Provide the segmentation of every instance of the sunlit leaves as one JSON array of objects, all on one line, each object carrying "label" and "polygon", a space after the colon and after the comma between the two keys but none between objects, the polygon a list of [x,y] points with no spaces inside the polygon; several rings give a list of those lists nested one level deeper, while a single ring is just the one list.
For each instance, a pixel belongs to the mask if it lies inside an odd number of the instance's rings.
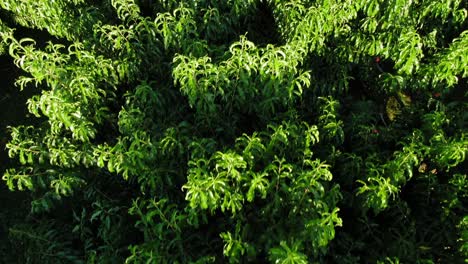
[{"label": "sunlit leaves", "polygon": [[0,36],[2,37],[2,41],[0,43],[0,55],[3,55],[7,49],[7,42],[6,44],[7,36],[10,35],[11,37],[12,29],[10,28],[6,25],[0,20]]},{"label": "sunlit leaves", "polygon": [[234,263],[234,260],[239,258],[239,256],[245,254],[245,249],[242,241],[237,240],[233,238],[232,234],[229,232],[225,232],[227,233],[221,233],[220,235],[223,240],[224,240],[225,244],[223,251],[224,255],[230,258],[231,262]]},{"label": "sunlit leaves", "polygon": [[193,38],[197,35],[197,25],[194,19],[193,13],[193,9],[188,8],[181,6],[173,11],[172,13],[167,12],[165,13],[159,13],[154,21],[157,31],[161,34],[163,43],[166,50],[173,48],[181,48],[185,50],[191,45],[186,41],[181,41]]},{"label": "sunlit leaves", "polygon": [[14,169],[10,169],[6,171],[2,178],[2,180],[6,181],[6,183],[10,190],[14,190],[16,188],[21,191],[26,190],[24,189],[34,190],[34,187],[31,172],[32,172],[32,168],[27,168],[22,171],[18,172]]},{"label": "sunlit leaves", "polygon": [[[463,169],[467,150],[463,96],[467,74],[466,8],[463,1],[348,0],[294,1],[137,1],[131,0],[93,1],[17,1],[5,0],[0,5],[21,26],[43,29],[57,38],[48,43],[25,32],[13,33],[14,22],[0,23],[1,46],[24,73],[15,81],[20,90],[38,91],[28,100],[27,109],[36,117],[30,126],[10,127],[9,155],[20,163],[2,177],[10,189],[29,190],[32,194],[32,219],[50,217],[60,203],[70,202],[73,211],[81,211],[81,217],[74,216],[74,227],[68,238],[82,247],[82,257],[91,263],[121,262],[127,257],[126,263],[193,263],[220,262],[325,263],[330,261],[374,263],[380,261],[417,263],[419,257],[452,263],[448,255],[464,252],[466,181]],[[56,221],[69,228],[67,210]],[[263,20],[270,22],[271,30],[264,29]]]},{"label": "sunlit leaves", "polygon": [[256,192],[260,194],[262,199],[266,198],[269,182],[267,178],[268,174],[266,173],[250,173],[252,174],[252,178],[249,184],[249,188],[247,194],[247,201],[251,202],[254,200]]},{"label": "sunlit leaves", "polygon": [[[316,127],[304,124],[300,126],[285,124],[277,126],[271,126],[269,132],[259,135],[255,134],[251,136],[245,135],[237,139],[236,147],[242,155],[230,151],[214,153],[210,159],[200,159],[188,162],[190,166],[188,182],[183,188],[187,190],[186,197],[192,207],[198,207],[213,210],[219,208],[223,211],[228,208],[234,213],[241,208],[244,200],[251,202],[258,196],[264,199],[272,190],[278,190],[279,185],[283,185],[294,177],[294,165],[288,163],[284,158],[265,156],[264,152],[271,152],[286,156],[286,150],[290,145],[304,148],[305,153],[297,153],[298,157],[302,155],[311,156],[310,147],[318,141],[318,132]],[[314,178],[311,183],[306,179],[303,183],[300,177],[297,183],[298,192],[306,190],[314,193],[321,188],[323,193],[323,187],[320,183],[314,184],[318,180],[331,180],[331,175],[326,165],[321,164],[317,161],[305,161],[303,165],[311,171],[303,174]],[[260,167],[265,166],[261,171],[255,172],[246,170]],[[323,195],[319,195],[315,198],[320,199]]]},{"label": "sunlit leaves", "polygon": [[66,176],[64,175],[60,175],[55,179],[51,181],[50,186],[59,195],[67,196],[73,194],[73,188],[82,187],[79,185],[82,185],[86,182],[75,175],[71,174],[73,175]]},{"label": "sunlit leaves", "polygon": [[215,163],[216,163],[215,170],[219,177],[228,178],[238,181],[240,180],[241,176],[239,169],[246,169],[246,163],[241,156],[233,153],[226,153],[218,152],[214,155]]},{"label": "sunlit leaves", "polygon": [[464,216],[457,227],[458,227],[460,231],[460,238],[458,241],[460,242],[461,246],[459,250],[460,252],[465,258],[468,257],[468,215]]},{"label": "sunlit leaves", "polygon": [[434,85],[439,83],[444,82],[450,87],[458,83],[460,76],[464,78],[468,77],[468,68],[467,64],[468,60],[468,31],[463,31],[458,38],[454,39],[450,46],[448,48],[437,54],[437,61],[435,66],[427,67],[424,72],[427,72],[430,76]]},{"label": "sunlit leaves", "polygon": [[419,67],[419,61],[422,57],[422,42],[420,36],[415,32],[408,32],[400,36],[398,42],[402,44],[400,47],[400,51],[398,56],[398,60],[396,60],[395,67],[399,69],[399,73],[403,73],[410,74]]},{"label": "sunlit leaves", "polygon": [[365,194],[365,203],[369,208],[373,208],[376,212],[380,212],[386,208],[391,200],[394,199],[399,189],[391,183],[390,179],[382,177],[379,175],[368,177],[368,183],[358,180],[362,185],[357,193],[358,194]]},{"label": "sunlit leaves", "polygon": [[254,160],[259,158],[263,156],[266,150],[266,148],[262,142],[261,136],[260,138],[257,133],[255,133],[251,136],[247,136],[249,135],[245,134],[241,137],[237,138],[236,142],[236,146],[243,150],[242,151],[243,156],[250,164],[248,165],[252,166],[254,162]]},{"label": "sunlit leaves", "polygon": [[339,102],[331,97],[326,98],[322,97],[318,99],[320,99],[322,103],[322,112],[319,118],[319,122],[322,130],[322,135],[329,140],[334,139],[340,145],[344,140],[344,132],[342,128],[343,122],[338,119],[338,114]]},{"label": "sunlit leaves", "polygon": [[112,0],[111,2],[112,6],[116,9],[119,19],[120,19],[125,22],[128,20],[136,20],[140,18],[140,9],[138,5],[132,0]]},{"label": "sunlit leaves", "polygon": [[312,230],[310,231],[317,236],[313,239],[315,248],[323,247],[327,246],[330,240],[332,240],[335,236],[335,226],[342,226],[342,220],[338,217],[338,213],[339,209],[335,208],[332,212],[325,212],[327,211],[321,213],[321,217],[307,222],[305,226],[308,230]]},{"label": "sunlit leaves", "polygon": [[[197,207],[214,210],[220,207],[222,211],[229,210],[234,214],[242,207],[242,203],[244,199],[242,194],[237,193],[237,186],[241,179],[239,169],[245,168],[245,164],[240,157],[232,153],[226,154],[219,152],[215,155],[215,159],[219,160],[220,164],[216,164],[215,172],[206,171],[206,161],[200,160],[195,163],[191,161],[192,167],[189,171],[188,183],[182,188],[187,189],[186,198],[190,203],[193,208]],[[229,163],[229,160],[238,162],[234,164]]]},{"label": "sunlit leaves", "polygon": [[286,241],[281,241],[280,246],[270,249],[269,258],[272,263],[285,264],[304,264],[309,263],[308,259],[306,255],[300,252],[300,250],[302,247],[300,241],[295,241],[292,245],[288,245]]},{"label": "sunlit leaves", "polygon": [[442,164],[448,168],[458,166],[456,165],[462,164],[465,160],[468,153],[468,140],[466,139],[466,135],[462,135],[464,136],[458,140],[454,139],[454,140],[445,144],[441,144],[434,152],[436,156],[436,161]]},{"label": "sunlit leaves", "polygon": [[[42,2],[36,1],[21,1],[7,0],[1,2],[0,5],[3,9],[7,10],[13,13],[16,21],[21,25],[26,27],[43,29],[47,30],[50,34],[66,38],[70,40],[76,39],[78,36],[86,34],[87,27],[97,20],[97,18],[92,16],[93,12],[88,11],[82,4],[86,1],[82,0],[66,1],[61,0],[57,1]],[[82,21],[79,23],[74,23],[76,14]]]},{"label": "sunlit leaves", "polygon": [[[221,107],[216,102],[221,99],[227,107],[226,112],[230,112],[243,108],[251,109],[261,113],[273,113],[278,106],[292,103],[296,97],[301,97],[304,90],[310,87],[310,73],[306,71],[297,71],[296,67],[303,61],[303,51],[291,46],[276,47],[272,45],[260,49],[245,37],[241,37],[239,41],[232,44],[229,49],[229,59],[218,64],[214,64],[211,57],[206,57],[195,58],[181,55],[177,55],[174,59],[176,66],[173,72],[175,81],[179,85],[182,92],[188,96],[191,106],[204,113],[214,114]],[[255,106],[248,103],[256,97],[262,98],[260,104]]]}]

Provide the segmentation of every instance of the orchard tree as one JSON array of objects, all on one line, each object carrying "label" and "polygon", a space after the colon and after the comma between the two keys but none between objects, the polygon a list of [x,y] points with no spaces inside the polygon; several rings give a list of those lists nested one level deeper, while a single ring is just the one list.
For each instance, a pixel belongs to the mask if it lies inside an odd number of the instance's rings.
[{"label": "orchard tree", "polygon": [[467,0],[292,0],[162,1],[106,0],[1,0],[0,5],[0,52],[10,57],[21,71],[15,83],[19,90],[34,90],[25,107],[37,118],[34,125],[11,126],[7,149],[13,165],[4,172],[3,180],[11,191],[27,191],[31,198],[29,218],[10,227],[9,238],[19,263],[460,263],[468,261],[468,184],[466,165],[468,142],[467,122],[468,60]]}]

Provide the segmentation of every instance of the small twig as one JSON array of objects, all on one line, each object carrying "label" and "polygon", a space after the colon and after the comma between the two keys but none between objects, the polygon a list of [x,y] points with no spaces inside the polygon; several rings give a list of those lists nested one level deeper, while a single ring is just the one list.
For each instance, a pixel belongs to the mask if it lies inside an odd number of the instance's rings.
[{"label": "small twig", "polygon": [[385,126],[385,127],[389,127],[388,126],[383,116],[383,113],[379,113],[379,115],[381,119]]}]

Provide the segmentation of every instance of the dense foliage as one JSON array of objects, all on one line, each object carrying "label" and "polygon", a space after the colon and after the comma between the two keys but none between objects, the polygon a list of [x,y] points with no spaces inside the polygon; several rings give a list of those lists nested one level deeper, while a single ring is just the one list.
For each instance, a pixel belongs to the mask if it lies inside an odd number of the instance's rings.
[{"label": "dense foliage", "polygon": [[456,263],[468,262],[468,183],[466,165],[467,145],[468,36],[467,1],[463,0],[229,0],[225,1],[191,0],[109,0],[1,0],[0,5],[0,51],[22,70],[15,86],[33,93],[24,106],[35,119],[9,128],[8,153],[12,161],[2,178],[11,191],[27,191],[31,206],[16,208],[28,216],[9,225],[10,252],[19,263]]}]

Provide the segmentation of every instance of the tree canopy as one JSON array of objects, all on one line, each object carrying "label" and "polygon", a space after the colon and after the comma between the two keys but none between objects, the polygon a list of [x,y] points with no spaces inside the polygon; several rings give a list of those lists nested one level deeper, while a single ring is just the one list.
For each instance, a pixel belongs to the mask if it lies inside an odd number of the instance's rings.
[{"label": "tree canopy", "polygon": [[225,1],[149,0],[1,0],[0,5],[0,53],[19,69],[14,85],[22,92],[31,91],[25,106],[32,118],[8,127],[9,135],[6,146],[10,160],[2,179],[11,191],[25,191],[27,196],[26,220],[16,220],[8,229],[10,251],[20,263],[456,263],[468,262],[468,193],[467,164],[468,25],[466,0],[229,0]]}]

